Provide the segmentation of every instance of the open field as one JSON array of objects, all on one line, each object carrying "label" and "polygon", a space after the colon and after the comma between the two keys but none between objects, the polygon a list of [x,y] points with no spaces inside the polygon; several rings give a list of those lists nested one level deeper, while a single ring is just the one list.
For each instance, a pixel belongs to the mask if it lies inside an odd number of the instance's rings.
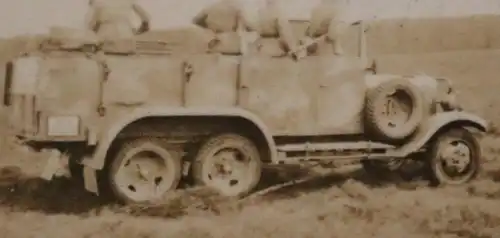
[{"label": "open field", "polygon": [[[190,238],[229,237],[275,237],[294,238],[315,237],[336,238],[351,237],[422,238],[441,237],[445,238],[462,237],[472,238],[500,237],[500,136],[493,133],[482,138],[485,170],[479,179],[466,187],[429,188],[418,182],[410,184],[388,179],[375,182],[360,171],[351,171],[325,177],[302,184],[292,185],[246,201],[227,201],[202,191],[186,191],[173,194],[164,207],[120,207],[112,205],[85,192],[73,183],[63,180],[46,183],[30,177],[40,168],[37,158],[44,154],[35,155],[3,144],[0,165],[22,165],[25,174],[14,181],[0,181],[0,237],[48,237],[52,238],[75,237],[183,237]],[[455,51],[436,53],[391,55],[376,56],[379,71],[402,74],[424,72],[428,74],[452,78],[464,107],[488,119],[496,126],[500,121],[500,99],[499,95],[500,53],[492,48],[483,50]],[[274,176],[270,174],[262,188],[282,181],[284,176]]]}]

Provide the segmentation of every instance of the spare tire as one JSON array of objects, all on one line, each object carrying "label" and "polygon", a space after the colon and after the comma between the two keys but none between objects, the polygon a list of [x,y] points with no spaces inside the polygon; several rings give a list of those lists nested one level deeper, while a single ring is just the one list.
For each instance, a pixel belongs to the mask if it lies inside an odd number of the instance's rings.
[{"label": "spare tire", "polygon": [[425,114],[425,102],[421,90],[406,79],[395,79],[387,82],[384,82],[368,91],[366,96],[365,115],[365,131],[377,140],[389,143],[395,143],[400,142],[413,134],[420,124]]}]

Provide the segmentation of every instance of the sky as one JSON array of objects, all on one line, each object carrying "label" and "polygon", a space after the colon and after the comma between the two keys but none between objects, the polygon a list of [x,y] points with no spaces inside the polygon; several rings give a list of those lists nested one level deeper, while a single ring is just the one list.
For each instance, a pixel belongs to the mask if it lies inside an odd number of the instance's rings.
[{"label": "sky", "polygon": [[[35,34],[48,32],[49,26],[82,27],[88,0],[0,0],[0,15],[2,19],[0,23],[0,37],[10,37],[21,34]],[[350,9],[353,18],[360,19],[414,17],[435,17],[458,16],[478,14],[495,14],[500,13],[500,0],[348,0]],[[152,29],[163,29],[188,25],[192,17],[202,8],[215,0],[137,0],[152,15]],[[281,0],[287,3],[285,11],[291,19],[306,19],[309,15],[309,10],[320,0]]]}]

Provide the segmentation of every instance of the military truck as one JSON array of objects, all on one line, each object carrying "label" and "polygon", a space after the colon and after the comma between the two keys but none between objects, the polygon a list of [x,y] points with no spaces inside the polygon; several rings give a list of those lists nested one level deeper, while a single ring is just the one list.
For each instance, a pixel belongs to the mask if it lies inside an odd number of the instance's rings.
[{"label": "military truck", "polygon": [[9,109],[13,129],[17,137],[33,148],[53,150],[42,177],[50,180],[68,163],[73,176],[83,176],[84,188],[93,193],[111,192],[119,201],[129,203],[150,202],[177,188],[184,177],[191,177],[200,185],[207,186],[226,196],[243,196],[252,192],[261,179],[262,167],[267,164],[305,163],[313,161],[326,164],[336,161],[360,161],[367,171],[384,171],[396,168],[400,161],[415,159],[425,161],[435,183],[458,185],[471,181],[480,169],[481,147],[471,128],[485,132],[488,124],[482,118],[461,110],[451,80],[422,75],[393,75],[379,74],[366,59],[363,24],[357,24],[359,52],[341,57],[332,55],[306,56],[298,60],[291,57],[272,57],[261,55],[229,55],[214,53],[167,50],[169,44],[152,40],[124,43],[118,50],[102,45],[92,38],[79,37],[77,41],[67,35],[58,34],[65,44],[55,44],[53,39],[38,51],[21,56],[9,62],[4,83],[3,102]]}]

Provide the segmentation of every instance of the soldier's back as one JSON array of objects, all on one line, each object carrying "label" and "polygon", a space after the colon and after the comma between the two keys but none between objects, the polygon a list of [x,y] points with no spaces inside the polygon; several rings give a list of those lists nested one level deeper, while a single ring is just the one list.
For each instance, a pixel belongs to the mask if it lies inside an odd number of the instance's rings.
[{"label": "soldier's back", "polygon": [[229,32],[236,31],[237,27],[237,22],[240,12],[240,11],[235,1],[227,0],[221,0],[209,6],[209,7],[204,10],[206,15],[205,23],[208,29],[212,30],[215,32]]},{"label": "soldier's back", "polygon": [[93,0],[94,7],[98,13],[98,17],[101,22],[114,21],[118,20],[129,19],[133,4],[134,4],[134,0]]},{"label": "soldier's back", "polygon": [[257,29],[262,37],[278,37],[279,35],[279,29],[278,20],[281,16],[282,18],[282,13],[280,9],[276,7],[261,7],[259,10],[259,14],[260,18],[259,20],[258,29]]},{"label": "soldier's back", "polygon": [[328,2],[323,2],[312,9],[310,19],[310,24],[308,28],[307,33],[309,36],[316,37],[327,33],[331,22],[336,19],[340,20],[342,18],[345,11],[344,7],[339,4]]},{"label": "soldier's back", "polygon": [[257,47],[256,51],[269,56],[276,57],[285,56],[287,52],[295,48],[298,43],[294,35],[290,24],[284,13],[280,4],[276,2],[264,0],[256,3],[256,7],[258,14],[258,20],[255,25],[255,31],[259,33],[260,38],[256,42]]},{"label": "soldier's back", "polygon": [[93,5],[96,14],[97,20],[99,26],[97,32],[101,37],[106,38],[116,38],[129,37],[133,36],[134,32],[130,16],[133,11],[133,4],[136,2],[133,0],[94,0]]}]

